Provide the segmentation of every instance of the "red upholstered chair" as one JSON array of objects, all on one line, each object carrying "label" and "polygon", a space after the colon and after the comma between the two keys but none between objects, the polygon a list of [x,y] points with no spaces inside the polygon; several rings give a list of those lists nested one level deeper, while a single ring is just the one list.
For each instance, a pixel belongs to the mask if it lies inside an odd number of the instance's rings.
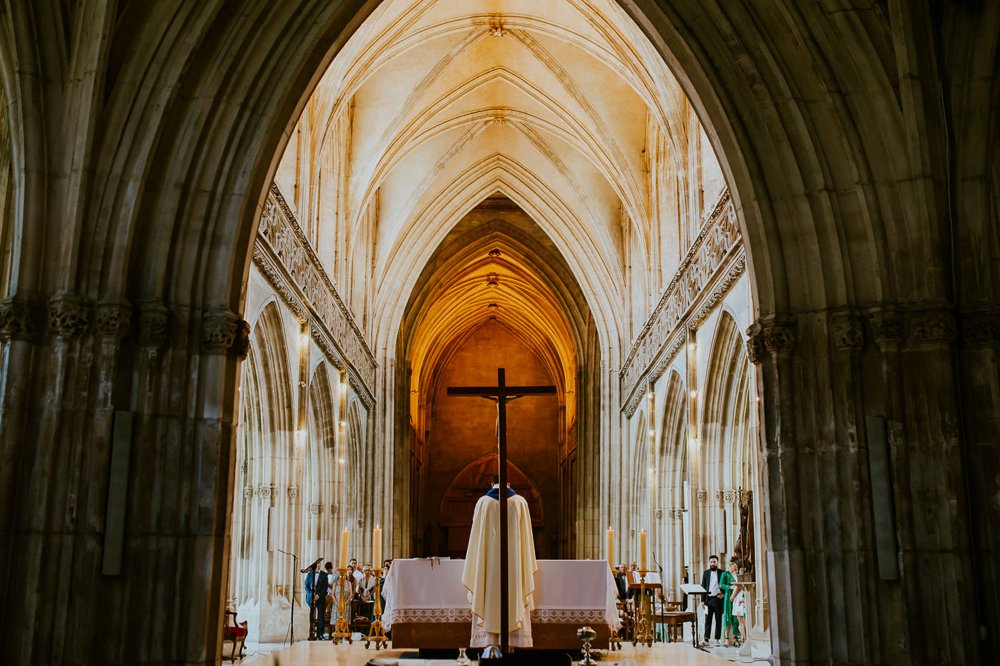
[{"label": "red upholstered chair", "polygon": [[247,621],[237,623],[237,613],[226,609],[225,614],[223,630],[223,644],[227,642],[232,642],[233,646],[230,659],[234,662],[237,658],[237,644],[239,647],[239,658],[242,660],[245,640],[248,633],[247,625]]}]

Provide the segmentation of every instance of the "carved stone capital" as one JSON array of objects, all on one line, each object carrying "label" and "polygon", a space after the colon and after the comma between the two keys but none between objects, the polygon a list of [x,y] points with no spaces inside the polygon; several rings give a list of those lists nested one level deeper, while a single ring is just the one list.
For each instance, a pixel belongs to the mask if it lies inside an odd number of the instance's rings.
[{"label": "carved stone capital", "polygon": [[201,331],[201,344],[202,350],[210,354],[225,354],[233,347],[241,327],[242,319],[232,311],[218,309],[220,310],[209,310],[203,313]]},{"label": "carved stone capital", "polygon": [[865,340],[863,320],[859,312],[852,310],[842,310],[831,313],[830,323],[833,342],[836,348],[842,351],[863,350]]},{"label": "carved stone capital", "polygon": [[696,498],[699,504],[707,504],[708,494],[707,490],[698,490],[696,494]]},{"label": "carved stone capital", "polygon": [[755,322],[748,327],[746,331],[747,338],[746,343],[746,349],[749,361],[754,364],[760,364],[764,358],[764,353],[763,330],[759,322]]},{"label": "carved stone capital", "polygon": [[144,347],[161,347],[167,340],[169,333],[169,323],[170,313],[168,308],[160,301],[142,303],[139,307],[139,344]]},{"label": "carved stone capital", "polygon": [[1000,309],[992,308],[967,312],[962,315],[962,338],[967,347],[980,347],[996,345],[1000,342]]},{"label": "carved stone capital", "polygon": [[869,310],[868,317],[873,339],[882,351],[898,350],[903,338],[903,325],[902,318],[897,310],[891,307],[880,307]]},{"label": "carved stone capital", "polygon": [[307,510],[309,515],[315,515],[317,516],[322,514],[323,510],[323,504],[309,504]]},{"label": "carved stone capital", "polygon": [[759,320],[762,330],[764,347],[770,354],[782,354],[789,353],[794,349],[796,342],[796,322],[794,318],[771,315]]},{"label": "carved stone capital", "polygon": [[98,304],[95,309],[95,332],[100,338],[116,342],[120,342],[128,333],[131,323],[132,314],[131,307],[126,303],[103,302]]},{"label": "carved stone capital", "polygon": [[7,341],[12,340],[31,340],[36,338],[41,328],[40,323],[42,319],[42,311],[36,302],[22,297],[14,297],[0,301],[0,340]]},{"label": "carved stone capital", "polygon": [[246,320],[241,318],[238,323],[235,338],[232,347],[234,352],[238,358],[245,359],[249,353],[250,343],[251,326]]},{"label": "carved stone capital", "polygon": [[929,307],[915,310],[909,313],[908,322],[908,331],[914,343],[918,345],[947,345],[954,341],[957,335],[957,327],[953,310],[946,307]]},{"label": "carved stone capital", "polygon": [[90,303],[76,294],[65,293],[52,297],[49,301],[49,328],[52,334],[59,338],[68,339],[78,338],[86,332],[90,324],[91,314],[91,308]]},{"label": "carved stone capital", "polygon": [[297,498],[298,490],[297,486],[289,486],[287,489],[287,494],[289,499],[293,501]]}]

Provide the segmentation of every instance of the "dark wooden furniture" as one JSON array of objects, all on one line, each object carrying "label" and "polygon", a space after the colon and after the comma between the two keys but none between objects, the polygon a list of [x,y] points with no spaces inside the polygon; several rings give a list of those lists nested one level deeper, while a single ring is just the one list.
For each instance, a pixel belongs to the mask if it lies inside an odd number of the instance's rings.
[{"label": "dark wooden furniture", "polygon": [[233,645],[230,659],[234,662],[237,658],[237,644],[239,647],[239,658],[242,660],[245,641],[248,632],[247,625],[247,621],[237,622],[237,613],[230,610],[226,610],[224,615],[223,634],[223,644],[230,641]]}]

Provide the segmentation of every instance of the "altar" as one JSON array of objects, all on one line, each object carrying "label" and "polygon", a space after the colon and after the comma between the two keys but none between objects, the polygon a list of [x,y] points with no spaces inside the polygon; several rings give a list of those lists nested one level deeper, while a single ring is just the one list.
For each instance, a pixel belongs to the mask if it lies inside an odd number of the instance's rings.
[{"label": "altar", "polygon": [[[383,624],[391,633],[393,648],[443,649],[465,647],[470,644],[472,616],[466,590],[461,582],[465,560],[440,558],[395,559],[385,582]],[[591,643],[596,648],[607,648],[611,629],[618,627],[620,621],[616,605],[617,590],[607,562],[603,560],[539,560],[535,578],[534,609],[531,614],[532,632],[534,649],[579,649],[580,643],[575,631],[586,624],[594,628],[599,637]]]}]

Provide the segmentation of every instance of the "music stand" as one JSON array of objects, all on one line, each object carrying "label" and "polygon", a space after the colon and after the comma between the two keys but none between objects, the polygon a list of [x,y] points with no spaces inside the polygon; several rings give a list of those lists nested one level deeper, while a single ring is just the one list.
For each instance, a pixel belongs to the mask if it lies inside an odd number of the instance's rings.
[{"label": "music stand", "polygon": [[[707,590],[699,584],[687,583],[683,583],[679,586],[683,593],[687,595],[703,595],[707,594]],[[692,640],[693,647],[697,649],[701,649],[698,644],[698,639],[700,632],[699,626],[697,602],[696,601],[695,616],[695,622]]]},{"label": "music stand", "polygon": [[[293,582],[289,594],[290,610],[289,629],[285,636],[289,636],[289,645],[294,644],[294,600],[298,582],[295,578],[293,573]],[[292,557],[293,563],[293,572],[297,568],[297,555],[285,551],[279,548],[275,549],[280,553]]]}]

